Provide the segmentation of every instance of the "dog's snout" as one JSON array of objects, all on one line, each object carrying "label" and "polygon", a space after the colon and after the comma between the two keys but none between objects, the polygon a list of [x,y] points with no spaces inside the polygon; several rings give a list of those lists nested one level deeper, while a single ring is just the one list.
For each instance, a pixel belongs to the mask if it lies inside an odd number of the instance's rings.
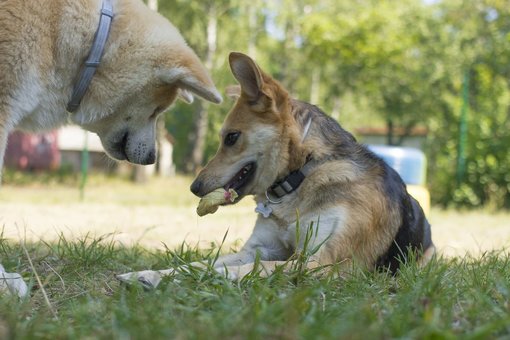
[{"label": "dog's snout", "polygon": [[116,147],[120,150],[125,150],[126,146],[128,142],[128,131],[124,132],[124,133],[121,138],[117,143]]},{"label": "dog's snout", "polygon": [[191,184],[190,189],[192,193],[198,196],[199,196],[201,190],[203,185],[203,182],[197,179]]},{"label": "dog's snout", "polygon": [[120,160],[128,159],[128,157],[125,150],[126,150],[126,146],[128,142],[128,131],[124,131],[120,133],[116,135],[116,136],[112,141],[109,148],[113,153],[113,157]]},{"label": "dog's snout", "polygon": [[155,150],[151,150],[148,154],[146,158],[142,163],[144,165],[154,164],[156,160],[156,154]]}]

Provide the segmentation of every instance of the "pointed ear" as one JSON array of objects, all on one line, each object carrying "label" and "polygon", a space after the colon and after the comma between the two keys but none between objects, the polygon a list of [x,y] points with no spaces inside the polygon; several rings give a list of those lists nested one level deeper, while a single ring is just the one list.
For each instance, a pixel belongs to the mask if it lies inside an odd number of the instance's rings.
[{"label": "pointed ear", "polygon": [[234,76],[240,84],[242,92],[250,98],[250,100],[256,100],[260,97],[263,83],[262,75],[260,70],[256,63],[247,55],[237,52],[232,52],[229,56],[229,63]]},{"label": "pointed ear", "polygon": [[[222,98],[218,91],[213,84],[205,70],[198,70],[202,72],[193,71],[185,67],[176,67],[169,69],[162,69],[158,71],[158,77],[166,83],[176,85],[180,90],[188,91],[214,103],[221,103]],[[180,93],[184,100],[189,99],[189,92],[188,95]]]}]

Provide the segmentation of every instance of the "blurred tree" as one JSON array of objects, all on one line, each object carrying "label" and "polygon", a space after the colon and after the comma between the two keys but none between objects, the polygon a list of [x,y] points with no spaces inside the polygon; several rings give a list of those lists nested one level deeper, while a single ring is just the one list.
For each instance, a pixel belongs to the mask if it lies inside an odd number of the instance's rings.
[{"label": "blurred tree", "polygon": [[[255,0],[249,3],[240,0],[202,1],[160,0],[160,11],[169,18],[180,30],[191,46],[203,60],[206,67],[210,69],[217,85],[220,90],[225,86],[234,82],[226,63],[226,57],[231,50],[250,50],[254,54],[259,32],[263,31],[263,24],[259,19],[259,12],[262,4],[262,0]],[[178,135],[176,148],[177,164],[179,168],[189,172],[194,172],[202,166],[207,156],[211,154],[216,147],[218,130],[225,113],[222,107],[208,104],[202,101],[196,101],[193,106],[193,113],[189,116],[189,109],[178,103],[171,111],[167,113],[168,128],[174,135]],[[188,112],[188,118],[180,117],[182,112]],[[188,138],[183,139],[184,133]]]},{"label": "blurred tree", "polygon": [[[160,11],[175,24],[211,70],[219,90],[234,82],[227,64],[228,53],[233,50],[247,52],[256,58],[259,64],[287,87],[293,96],[315,103],[350,128],[364,124],[388,126],[388,142],[396,145],[402,141],[391,132],[397,126],[409,130],[418,123],[429,127],[430,137],[426,150],[429,160],[429,179],[433,202],[445,205],[510,207],[510,128],[510,4],[508,0],[456,0],[440,1],[404,0],[397,2],[389,0],[309,0],[254,0],[249,2],[238,0],[205,1],[189,0],[159,0]],[[217,134],[231,102],[227,99],[221,106],[205,106],[199,100],[192,106],[177,104],[167,114],[167,127],[176,138],[175,159],[180,170],[194,170],[216,151],[218,141]],[[461,183],[457,183],[455,174],[459,140],[463,77],[467,73],[470,79],[466,135],[466,171]]]},{"label": "blurred tree", "polygon": [[434,23],[431,19],[431,8],[418,1],[409,1],[400,1],[397,7],[393,1],[359,1],[351,3],[333,1],[326,7],[323,0],[305,20],[305,41],[304,45],[310,60],[319,65],[335,63],[331,68],[335,76],[330,86],[337,96],[353,90],[358,97],[370,98],[371,107],[386,121],[388,133],[388,145],[399,145],[403,138],[395,139],[393,132],[395,126],[404,127],[407,134],[417,123],[424,123],[430,115],[435,114],[439,109],[437,99],[441,88],[437,86],[442,77],[441,64],[430,64],[431,54],[438,54],[431,48],[437,38],[436,33],[432,28]]},{"label": "blurred tree", "polygon": [[[456,64],[456,72],[449,75],[451,91],[442,97],[448,97],[448,106],[444,117],[438,117],[431,122],[434,139],[430,144],[431,168],[434,174],[431,184],[432,189],[437,192],[437,202],[445,206],[451,205],[472,207],[487,206],[494,208],[510,208],[510,99],[510,14],[508,1],[488,0],[469,1],[465,0],[455,0],[442,3],[438,6],[441,14],[441,24],[446,32],[445,36],[451,52],[448,56],[451,64]],[[458,147],[455,137],[459,132],[461,116],[461,100],[462,72],[468,73],[470,81],[468,97],[469,110],[467,115],[466,162],[465,175],[458,184],[455,180],[456,158]]]}]

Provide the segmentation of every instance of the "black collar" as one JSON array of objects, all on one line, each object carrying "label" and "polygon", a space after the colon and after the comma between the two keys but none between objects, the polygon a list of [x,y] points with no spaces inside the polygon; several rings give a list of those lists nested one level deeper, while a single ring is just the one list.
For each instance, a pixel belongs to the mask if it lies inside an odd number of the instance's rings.
[{"label": "black collar", "polygon": [[[308,157],[307,161],[303,167],[290,173],[282,179],[275,182],[266,192],[266,197],[270,203],[279,203],[282,197],[291,193],[297,189],[302,183],[305,179],[312,171],[318,163],[318,162]],[[275,197],[276,199],[271,198]]]},{"label": "black collar", "polygon": [[99,25],[88,57],[76,83],[73,90],[72,96],[67,105],[67,112],[75,112],[78,108],[90,84],[98,66],[99,66],[104,50],[107,39],[109,35],[110,29],[114,14],[113,13],[113,6],[110,0],[103,0]]},{"label": "black collar", "polygon": [[[275,182],[266,192],[266,197],[269,203],[280,203],[282,197],[296,190],[301,184],[315,166],[318,163],[312,159],[310,154],[309,156],[308,154],[305,165],[300,169],[294,171],[282,179]],[[303,134],[301,140],[302,144],[308,135],[311,125],[312,121],[312,117],[309,117],[303,129]],[[276,197],[276,199],[272,199],[270,196]]]}]

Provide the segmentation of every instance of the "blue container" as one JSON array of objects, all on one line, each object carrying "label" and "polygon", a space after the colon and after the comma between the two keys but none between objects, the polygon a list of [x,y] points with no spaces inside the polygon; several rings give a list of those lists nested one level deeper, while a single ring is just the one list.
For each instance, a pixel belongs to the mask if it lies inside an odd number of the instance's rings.
[{"label": "blue container", "polygon": [[425,185],[426,179],[426,158],[423,152],[419,149],[408,147],[400,147],[380,145],[366,145],[370,150],[380,157],[398,173],[406,184],[413,185]]}]

